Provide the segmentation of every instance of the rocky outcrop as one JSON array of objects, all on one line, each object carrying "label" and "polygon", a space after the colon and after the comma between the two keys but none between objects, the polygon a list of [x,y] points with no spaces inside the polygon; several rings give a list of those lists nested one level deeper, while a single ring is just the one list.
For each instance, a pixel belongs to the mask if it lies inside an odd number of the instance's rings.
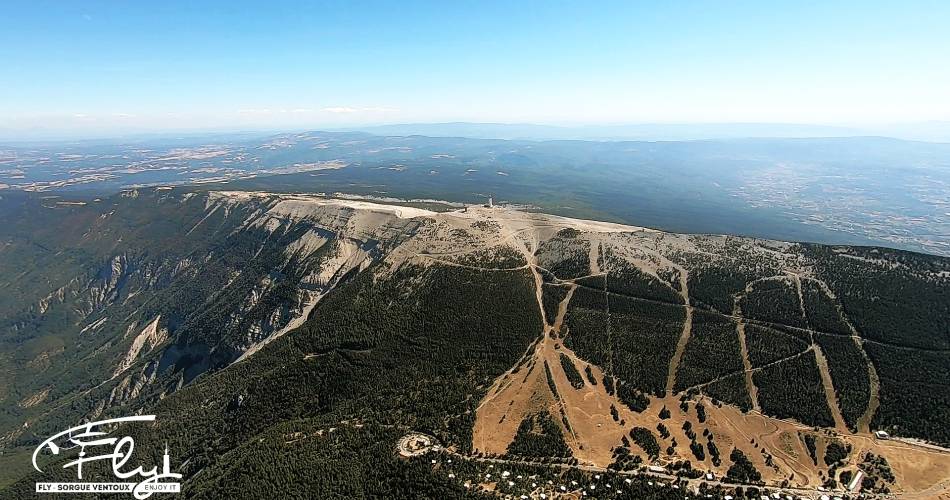
[{"label": "rocky outcrop", "polygon": [[133,340],[127,352],[123,358],[119,360],[112,377],[115,378],[134,364],[141,355],[147,354],[161,344],[168,340],[168,330],[159,327],[161,316],[157,316],[151,322],[147,324]]}]

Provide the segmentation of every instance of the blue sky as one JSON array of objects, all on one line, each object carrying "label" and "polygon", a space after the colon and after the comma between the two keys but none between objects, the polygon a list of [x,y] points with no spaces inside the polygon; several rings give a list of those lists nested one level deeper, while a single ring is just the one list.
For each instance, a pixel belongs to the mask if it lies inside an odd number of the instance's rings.
[{"label": "blue sky", "polygon": [[518,2],[514,1],[352,2],[84,2],[2,1],[0,16],[0,129],[145,130],[325,126],[403,122],[470,121],[557,123],[731,122],[864,123],[950,120],[950,2],[796,1]]}]

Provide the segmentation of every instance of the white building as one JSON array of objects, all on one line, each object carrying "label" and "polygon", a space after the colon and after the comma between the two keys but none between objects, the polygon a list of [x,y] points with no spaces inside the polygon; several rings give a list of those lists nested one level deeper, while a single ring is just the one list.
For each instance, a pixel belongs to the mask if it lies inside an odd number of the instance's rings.
[{"label": "white building", "polygon": [[858,470],[852,479],[847,486],[848,490],[852,493],[856,493],[860,490],[864,476],[863,471]]}]

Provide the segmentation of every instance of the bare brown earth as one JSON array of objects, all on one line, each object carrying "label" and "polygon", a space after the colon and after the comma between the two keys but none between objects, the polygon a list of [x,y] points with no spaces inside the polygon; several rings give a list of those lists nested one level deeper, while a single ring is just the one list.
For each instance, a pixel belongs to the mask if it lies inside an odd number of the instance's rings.
[{"label": "bare brown earth", "polygon": [[[689,334],[689,320],[685,322],[677,352],[671,363],[667,398],[652,398],[649,407],[641,413],[634,412],[605,390],[603,384],[591,385],[585,375],[585,387],[578,389],[572,387],[561,367],[559,357],[563,353],[573,360],[579,372],[589,366],[598,382],[603,376],[602,368],[581,358],[559,342],[558,337],[571,296],[570,292],[560,306],[556,319],[547,318],[545,330],[528,354],[530,360],[517,371],[509,371],[497,379],[477,411],[472,445],[477,452],[504,455],[522,420],[533,412],[547,409],[559,424],[562,410],[569,425],[561,425],[566,441],[581,465],[605,467],[613,461],[613,450],[635,426],[653,430],[663,452],[656,463],[662,466],[678,460],[690,460],[695,467],[723,477],[731,464],[728,455],[734,447],[742,450],[761,473],[766,484],[777,485],[786,480],[793,487],[818,488],[824,481],[827,470],[821,458],[830,438],[843,440],[853,447],[848,463],[838,470],[855,469],[867,451],[887,458],[896,477],[892,492],[911,498],[932,498],[950,494],[950,477],[950,453],[897,442],[876,440],[869,432],[865,423],[860,433],[850,433],[842,419],[825,360],[814,344],[809,350],[816,351],[829,405],[836,422],[835,428],[819,430],[792,421],[768,417],[759,412],[744,343],[740,341],[747,382],[755,409],[747,414],[730,405],[716,406],[705,396],[693,397],[686,412],[680,409],[680,394],[672,394],[676,365]],[[714,466],[709,455],[700,463],[688,448],[689,439],[681,427],[688,420],[701,439],[704,428],[713,434],[723,462]],[[802,437],[805,433],[817,435],[819,466],[809,456]],[[597,242],[604,235],[591,235],[591,271],[599,274],[598,257],[603,250]],[[557,397],[548,388],[543,366],[546,361],[551,370],[557,390]],[[707,421],[699,424],[695,409],[695,402],[701,402],[706,409]],[[664,441],[655,430],[661,421],[672,435]],[[651,461],[637,445],[631,445],[631,453],[640,455],[646,464]],[[681,269],[681,290],[686,298],[686,271]],[[738,334],[743,342],[741,312],[733,311],[739,320]],[[658,414],[665,406],[671,417],[662,421]],[[677,443],[672,456],[664,452],[673,440]],[[611,405],[620,415],[616,422],[611,416]],[[534,270],[533,255],[525,253]],[[540,277],[536,273],[540,300]],[[876,386],[873,402],[876,407]],[[773,463],[767,466],[768,455]]]},{"label": "bare brown earth", "polygon": [[[739,339],[741,356],[745,373],[745,383],[752,405],[753,411],[760,411],[758,400],[757,388],[754,384],[752,377],[753,372],[747,349],[745,331],[745,323],[737,320],[736,325],[737,334]],[[741,316],[741,312],[738,297],[735,297],[733,315],[737,317]]]},{"label": "bare brown earth", "polygon": [[813,348],[826,399],[829,408],[835,423],[835,428],[840,431],[847,431],[847,427],[841,414],[829,369],[827,360],[821,348],[817,344],[813,344]]},{"label": "bare brown earth", "polygon": [[[661,465],[684,459],[692,461],[694,467],[714,472],[718,478],[725,474],[730,464],[725,456],[721,465],[714,467],[709,456],[699,463],[686,446],[690,441],[681,427],[688,420],[699,435],[706,428],[713,434],[718,447],[724,455],[738,447],[749,457],[768,484],[777,485],[787,478],[792,486],[814,488],[822,484],[825,467],[818,467],[812,462],[800,433],[814,433],[813,428],[789,421],[767,417],[757,412],[743,413],[737,408],[727,405],[717,407],[705,398],[698,398],[706,407],[707,421],[700,425],[693,405],[685,412],[681,411],[678,396],[655,398],[642,414],[631,411],[613,396],[608,395],[602,384],[573,389],[560,367],[559,352],[570,356],[580,372],[589,364],[596,377],[603,377],[600,368],[585,361],[550,337],[546,337],[533,351],[531,369],[500,377],[477,412],[474,434],[474,447],[477,451],[501,455],[505,453],[522,419],[535,411],[547,409],[557,417],[563,402],[571,430],[564,429],[566,441],[581,464],[605,467],[612,462],[612,449],[621,444],[621,438],[637,426],[653,429],[662,421],[671,432],[671,439],[659,440],[664,450],[674,438],[678,444],[673,455],[662,454],[657,463]],[[892,441],[881,441],[864,434],[853,435],[830,430],[818,432],[819,462],[828,438],[833,436],[851,444],[854,449],[849,464],[854,467],[867,450],[887,458],[897,479],[894,493],[938,492],[932,489],[935,478],[950,478],[950,457],[945,453]],[[547,386],[543,368],[543,359],[550,365],[561,401],[554,398]],[[671,412],[670,419],[661,420],[658,413],[664,406]],[[613,421],[610,412],[611,404],[617,408],[621,421]],[[631,450],[650,463],[645,453],[635,447]],[[766,465],[766,452],[773,456],[773,466]],[[938,489],[943,491],[950,487],[949,483]]]}]

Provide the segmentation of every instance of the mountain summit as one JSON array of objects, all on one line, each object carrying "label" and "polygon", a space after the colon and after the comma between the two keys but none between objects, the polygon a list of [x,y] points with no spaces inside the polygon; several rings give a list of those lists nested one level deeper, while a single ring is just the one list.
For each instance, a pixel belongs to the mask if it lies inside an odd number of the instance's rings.
[{"label": "mountain summit", "polygon": [[[950,470],[948,455],[903,441],[874,439],[872,430],[947,445],[947,387],[922,382],[946,379],[948,340],[944,326],[950,259],[881,248],[812,245],[727,236],[674,234],[640,227],[547,215],[513,208],[326,198],[318,195],[157,188],[129,190],[110,198],[78,201],[27,194],[6,196],[0,257],[7,294],[2,300],[5,386],[2,425],[5,446],[20,450],[75,422],[129,413],[156,413],[156,425],[137,428],[137,443],[167,442],[178,453],[190,492],[198,497],[239,487],[290,492],[288,483],[259,478],[291,476],[346,496],[385,494],[390,480],[426,481],[433,491],[461,491],[498,482],[472,472],[493,462],[518,467],[551,462],[614,473],[647,467],[687,478],[726,477],[736,483],[805,489],[831,485],[862,470],[872,491],[924,492]],[[410,431],[429,436],[466,468],[426,467],[414,458],[395,458],[389,448]],[[374,481],[355,483],[302,473],[307,461],[273,459],[301,449],[346,473],[368,466]],[[9,487],[18,492],[33,485],[28,475]],[[20,218],[27,212],[40,214],[39,224]],[[40,265],[24,266],[38,248]]]}]

